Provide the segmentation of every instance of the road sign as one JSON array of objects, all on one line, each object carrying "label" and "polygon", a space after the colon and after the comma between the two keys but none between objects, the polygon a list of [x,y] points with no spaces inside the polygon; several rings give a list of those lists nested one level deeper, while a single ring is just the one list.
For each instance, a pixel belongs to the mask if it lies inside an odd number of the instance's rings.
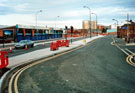
[{"label": "road sign", "polygon": [[122,27],[122,29],[128,29],[128,27]]}]

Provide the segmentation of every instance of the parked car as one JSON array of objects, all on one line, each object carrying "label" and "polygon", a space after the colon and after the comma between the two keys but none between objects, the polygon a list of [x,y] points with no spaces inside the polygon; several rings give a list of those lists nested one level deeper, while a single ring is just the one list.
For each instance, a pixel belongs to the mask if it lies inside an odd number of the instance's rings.
[{"label": "parked car", "polygon": [[20,42],[15,45],[15,49],[21,48],[25,48],[25,45],[27,45],[27,47],[34,47],[34,42],[30,40],[21,40]]}]

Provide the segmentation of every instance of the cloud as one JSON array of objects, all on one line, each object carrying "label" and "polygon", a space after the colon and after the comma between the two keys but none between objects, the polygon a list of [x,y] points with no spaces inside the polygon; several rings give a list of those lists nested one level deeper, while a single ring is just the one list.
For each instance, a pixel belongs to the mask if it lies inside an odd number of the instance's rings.
[{"label": "cloud", "polygon": [[[1,22],[0,20],[0,24],[5,25],[14,25],[18,24],[27,25],[35,25],[35,16],[33,15],[17,14],[12,14],[8,15],[1,15],[0,18]],[[55,26],[59,27],[64,28],[65,26],[66,25],[70,27],[71,25],[75,27],[76,28],[81,28],[82,26],[82,20],[62,20],[64,21],[56,20],[51,21],[41,20],[37,20],[38,27],[39,26],[46,26],[47,25],[49,27],[55,27]]]},{"label": "cloud", "polygon": [[[39,25],[50,25],[54,26],[54,22],[58,21],[58,26],[70,25],[74,25],[76,27],[82,27],[81,21],[84,20],[89,20],[89,13],[88,9],[82,7],[85,5],[91,8],[91,11],[97,14],[98,18],[98,22],[101,24],[111,24],[112,22],[112,18],[117,18],[118,20],[122,20],[127,17],[126,16],[126,15],[128,12],[132,20],[135,14],[134,9],[135,11],[135,6],[133,5],[135,2],[134,0],[126,0],[128,1],[122,0],[98,0],[83,0],[85,1],[79,0],[33,0],[35,1],[31,0],[0,0],[0,24],[9,24],[15,25],[16,23],[23,24],[28,24],[35,25],[35,15],[36,11],[40,10],[40,9],[44,11],[38,15],[38,21]],[[95,20],[95,16],[93,14],[92,19],[93,20]],[[61,17],[57,20],[57,16],[59,16]],[[63,21],[63,25],[62,23]]]},{"label": "cloud", "polygon": [[1,19],[0,24],[5,25],[10,25],[21,24],[25,24],[34,23],[35,19],[33,15],[23,14],[11,14],[7,15],[0,15],[0,21]]},{"label": "cloud", "polygon": [[1,3],[0,2],[0,7],[2,7],[7,6],[5,4]]},{"label": "cloud", "polygon": [[23,3],[25,4],[21,4],[14,6],[13,6],[16,11],[18,12],[19,10],[19,12],[28,11],[27,9],[29,5],[28,3]]},{"label": "cloud", "polygon": [[64,20],[62,21],[38,21],[39,25],[44,26],[48,25],[46,26],[49,27],[57,27],[64,28],[66,24],[67,27],[68,26],[69,29],[71,25],[72,26],[75,28],[82,28],[82,20]]}]

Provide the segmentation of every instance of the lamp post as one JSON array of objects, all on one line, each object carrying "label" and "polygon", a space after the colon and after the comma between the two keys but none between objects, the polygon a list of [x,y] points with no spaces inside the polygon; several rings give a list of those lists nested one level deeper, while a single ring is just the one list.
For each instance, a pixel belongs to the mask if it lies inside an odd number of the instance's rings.
[{"label": "lamp post", "polygon": [[[117,29],[118,29],[118,20],[114,19],[112,19],[112,20],[117,22]],[[118,36],[118,31],[117,32],[117,38]]]},{"label": "lamp post", "polygon": [[[59,19],[60,17],[60,16],[57,16],[56,19],[57,22],[58,17]],[[55,23],[55,29],[56,27],[56,23],[57,23],[56,21]]]},{"label": "lamp post", "polygon": [[97,14],[95,13],[91,13],[94,14],[96,17],[96,26],[97,36],[98,34],[98,25],[97,18]]},{"label": "lamp post", "polygon": [[85,8],[89,9],[90,22],[89,31],[90,29],[90,39],[91,37],[91,9],[87,6],[83,6],[83,8]]},{"label": "lamp post", "polygon": [[112,20],[117,22],[117,26],[118,26],[118,20],[114,19],[112,19]]},{"label": "lamp post", "polygon": [[60,19],[60,16],[57,16],[55,22],[55,32],[57,28],[56,29],[57,22],[56,22],[59,17]]},{"label": "lamp post", "polygon": [[[37,15],[41,12],[43,11],[41,10],[40,10],[36,12],[36,17],[35,15],[36,19],[35,17],[36,23],[36,28],[37,26]],[[37,34],[37,41],[38,39],[38,29],[36,30]]]}]

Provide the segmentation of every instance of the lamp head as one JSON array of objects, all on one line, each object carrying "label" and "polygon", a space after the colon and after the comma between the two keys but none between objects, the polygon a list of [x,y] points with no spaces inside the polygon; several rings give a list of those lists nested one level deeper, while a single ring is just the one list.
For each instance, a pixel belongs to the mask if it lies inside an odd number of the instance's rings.
[{"label": "lamp head", "polygon": [[83,6],[83,8],[86,8],[88,6]]},{"label": "lamp head", "polygon": [[42,10],[38,11],[41,12],[42,12]]}]

